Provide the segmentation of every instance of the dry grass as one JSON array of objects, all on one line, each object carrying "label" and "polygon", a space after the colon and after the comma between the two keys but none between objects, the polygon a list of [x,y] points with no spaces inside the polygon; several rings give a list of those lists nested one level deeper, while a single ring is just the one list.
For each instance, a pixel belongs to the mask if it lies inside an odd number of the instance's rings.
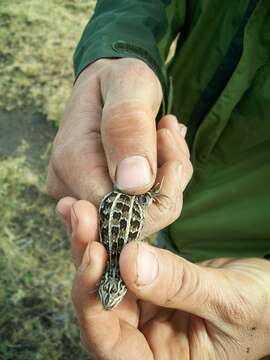
[{"label": "dry grass", "polygon": [[43,184],[35,173],[31,171],[22,155],[14,159],[7,159],[0,162],[0,199],[1,203],[0,212],[1,225],[0,230],[0,269],[1,273],[0,290],[0,358],[4,360],[51,359],[83,359],[83,355],[78,356],[80,353],[78,333],[72,314],[69,295],[73,270],[69,255],[69,243],[63,230],[54,217],[54,203],[45,195]]},{"label": "dry grass", "polygon": [[46,115],[49,120],[59,120],[70,91],[73,79],[72,62],[72,55],[81,33],[91,14],[95,4],[95,0],[82,0],[78,1],[68,0],[48,0],[44,1],[36,0],[2,0],[0,8],[0,79],[0,107],[9,110],[17,108],[33,108]]},{"label": "dry grass", "polygon": [[[43,120],[44,128],[40,128],[33,123],[25,123],[29,115],[24,115],[17,110],[22,109],[43,114],[50,120],[58,121],[71,88],[73,79],[72,68],[72,54],[81,32],[90,15],[95,1],[83,0],[76,2],[72,0],[1,0],[0,12],[0,109],[17,111],[9,114],[0,112],[0,287],[0,360],[8,360],[87,359],[79,345],[79,332],[74,320],[70,299],[70,291],[73,274],[73,266],[70,258],[69,242],[64,230],[54,215],[55,202],[47,196],[45,187],[46,169],[49,144],[53,136],[53,131],[45,136],[47,126],[52,127]],[[25,134],[25,141],[21,133]]]}]

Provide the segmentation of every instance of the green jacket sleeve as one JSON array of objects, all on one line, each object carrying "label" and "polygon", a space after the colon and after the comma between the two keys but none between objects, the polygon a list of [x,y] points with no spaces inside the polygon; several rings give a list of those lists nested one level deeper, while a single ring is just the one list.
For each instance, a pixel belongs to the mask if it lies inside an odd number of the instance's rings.
[{"label": "green jacket sleeve", "polygon": [[148,64],[156,74],[160,80],[163,89],[164,101],[167,102],[168,98],[168,88],[165,64],[166,58],[171,44],[184,23],[185,13],[185,0],[98,0],[96,6],[95,11],[93,16],[87,25],[83,33],[74,55],[74,62],[75,78],[88,65],[98,59],[103,58],[119,58],[128,57],[139,58]]}]

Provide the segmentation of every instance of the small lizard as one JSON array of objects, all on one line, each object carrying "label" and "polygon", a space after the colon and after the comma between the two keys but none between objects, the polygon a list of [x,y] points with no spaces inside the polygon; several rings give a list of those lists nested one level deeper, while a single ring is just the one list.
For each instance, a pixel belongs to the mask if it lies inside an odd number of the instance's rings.
[{"label": "small lizard", "polygon": [[125,244],[131,241],[140,240],[141,232],[144,225],[145,215],[145,209],[159,193],[161,186],[155,187],[145,194],[139,195],[128,195],[116,189],[106,195],[101,202],[99,210],[100,222],[100,241],[104,246],[108,254],[108,260],[106,266],[105,272],[100,282],[98,291],[100,300],[103,306],[107,310],[112,309],[118,305],[126,293],[127,289],[120,275],[119,260],[121,251]]}]

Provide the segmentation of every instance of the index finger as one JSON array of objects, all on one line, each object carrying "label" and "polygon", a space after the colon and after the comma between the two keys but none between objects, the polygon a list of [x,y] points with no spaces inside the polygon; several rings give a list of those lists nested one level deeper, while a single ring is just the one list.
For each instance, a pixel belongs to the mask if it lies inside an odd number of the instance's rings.
[{"label": "index finger", "polygon": [[[83,257],[82,263],[77,272],[73,283],[72,294],[72,299],[80,326],[81,329],[85,335],[83,339],[87,339],[88,346],[93,350],[99,351],[102,349],[113,346],[119,337],[120,326],[117,317],[113,313],[104,310],[98,299],[97,290],[97,285],[105,269],[106,257],[106,252],[103,246],[97,242],[93,242],[88,244]],[[107,327],[106,323],[109,323],[111,328],[110,336],[106,335]],[[101,348],[101,341],[103,338],[103,345]]]},{"label": "index finger", "polygon": [[[98,358],[121,358],[128,352],[131,345],[139,350],[130,359],[145,359],[140,354],[151,353],[142,333],[137,330],[138,322],[138,311],[135,297],[130,294],[126,296],[116,309],[109,311],[104,309],[98,298],[97,287],[104,270],[107,256],[104,247],[99,243],[95,241],[88,245],[83,258],[81,267],[77,271],[73,285],[72,297],[80,327],[82,335],[83,343],[89,353],[94,354]],[[112,350],[114,356],[112,357]],[[152,358],[148,356],[147,359]]]}]

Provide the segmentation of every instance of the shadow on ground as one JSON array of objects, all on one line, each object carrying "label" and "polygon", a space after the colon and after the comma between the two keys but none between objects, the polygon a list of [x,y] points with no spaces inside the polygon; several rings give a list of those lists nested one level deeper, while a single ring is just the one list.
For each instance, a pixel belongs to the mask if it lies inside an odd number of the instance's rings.
[{"label": "shadow on ground", "polygon": [[50,145],[57,131],[55,126],[51,123],[46,121],[46,118],[42,115],[19,111],[10,112],[0,111],[0,154],[1,158],[14,157],[21,155],[23,148],[26,162],[34,168],[34,169],[43,171],[45,175],[45,167],[47,166],[48,154]]}]

